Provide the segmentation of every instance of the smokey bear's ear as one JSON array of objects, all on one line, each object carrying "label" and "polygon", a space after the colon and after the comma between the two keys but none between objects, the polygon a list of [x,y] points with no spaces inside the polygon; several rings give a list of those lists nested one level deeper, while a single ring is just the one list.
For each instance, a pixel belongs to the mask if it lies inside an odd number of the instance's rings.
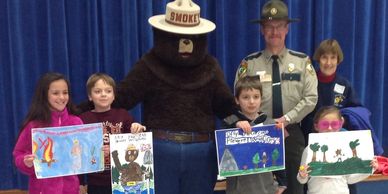
[{"label": "smokey bear's ear", "polygon": [[180,35],[167,32],[160,30],[156,28],[153,28],[154,49],[157,51],[158,55],[163,55],[169,54],[166,52],[172,52],[177,49],[179,43]]},{"label": "smokey bear's ear", "polygon": [[157,29],[158,28],[153,28],[153,38],[154,40],[152,49],[155,55],[164,63],[171,66],[171,62],[177,61],[176,60],[178,53],[179,39],[178,35],[177,35]]},{"label": "smokey bear's ear", "polygon": [[160,30],[156,28],[152,28],[153,30],[154,43],[157,40],[171,40],[175,38],[175,40],[176,38],[177,40],[176,35],[173,34],[165,31]]}]

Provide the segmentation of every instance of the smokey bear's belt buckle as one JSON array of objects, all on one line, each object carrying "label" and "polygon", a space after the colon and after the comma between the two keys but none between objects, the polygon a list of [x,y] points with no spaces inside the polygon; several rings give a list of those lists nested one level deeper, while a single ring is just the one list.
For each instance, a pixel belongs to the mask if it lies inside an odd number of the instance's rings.
[{"label": "smokey bear's belt buckle", "polygon": [[192,134],[180,133],[169,133],[169,138],[168,138],[169,140],[181,143],[184,143],[193,142],[193,136]]},{"label": "smokey bear's belt buckle", "polygon": [[179,132],[163,130],[152,130],[153,134],[154,137],[157,138],[171,141],[179,143],[189,143],[202,142],[206,142],[214,139],[214,135],[211,135],[214,133],[208,133],[188,132]]}]

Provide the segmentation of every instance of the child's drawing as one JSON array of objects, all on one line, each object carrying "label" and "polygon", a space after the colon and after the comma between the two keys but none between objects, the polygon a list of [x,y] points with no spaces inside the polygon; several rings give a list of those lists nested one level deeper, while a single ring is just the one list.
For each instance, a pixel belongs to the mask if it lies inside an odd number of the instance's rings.
[{"label": "child's drawing", "polygon": [[[38,128],[32,129],[32,151],[36,156],[34,160],[34,166],[37,178],[45,178],[88,173],[102,171],[103,169],[102,144],[102,126],[99,122],[95,124],[92,124],[60,127]],[[100,152],[94,151],[96,150],[100,150]]]},{"label": "child's drawing", "polygon": [[361,173],[370,174],[372,170],[370,163],[374,156],[373,148],[373,144],[370,130],[361,130],[359,131],[349,131],[325,133],[312,133],[309,135],[309,139],[307,161],[311,171],[310,176],[330,176],[350,174]]}]

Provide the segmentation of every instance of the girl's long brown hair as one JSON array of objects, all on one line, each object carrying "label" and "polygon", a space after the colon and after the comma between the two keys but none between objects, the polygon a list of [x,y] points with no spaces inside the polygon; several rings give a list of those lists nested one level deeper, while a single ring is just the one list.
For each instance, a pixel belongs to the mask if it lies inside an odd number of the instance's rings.
[{"label": "girl's long brown hair", "polygon": [[30,121],[36,121],[42,124],[42,127],[48,127],[51,122],[51,113],[50,106],[48,100],[48,91],[51,83],[58,80],[64,80],[68,87],[69,100],[66,106],[70,114],[78,114],[78,111],[75,106],[71,101],[70,83],[65,77],[65,76],[59,73],[50,72],[43,75],[38,81],[35,90],[35,92],[30,105],[29,110],[21,126],[20,133]]}]

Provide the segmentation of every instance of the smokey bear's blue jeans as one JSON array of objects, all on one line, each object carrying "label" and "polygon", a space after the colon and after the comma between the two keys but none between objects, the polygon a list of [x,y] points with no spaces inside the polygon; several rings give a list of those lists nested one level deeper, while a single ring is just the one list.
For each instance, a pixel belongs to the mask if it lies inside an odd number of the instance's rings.
[{"label": "smokey bear's blue jeans", "polygon": [[155,193],[160,194],[213,194],[217,175],[217,161],[216,150],[214,141],[194,143],[178,143],[166,140],[154,139],[154,159],[155,181]]}]

